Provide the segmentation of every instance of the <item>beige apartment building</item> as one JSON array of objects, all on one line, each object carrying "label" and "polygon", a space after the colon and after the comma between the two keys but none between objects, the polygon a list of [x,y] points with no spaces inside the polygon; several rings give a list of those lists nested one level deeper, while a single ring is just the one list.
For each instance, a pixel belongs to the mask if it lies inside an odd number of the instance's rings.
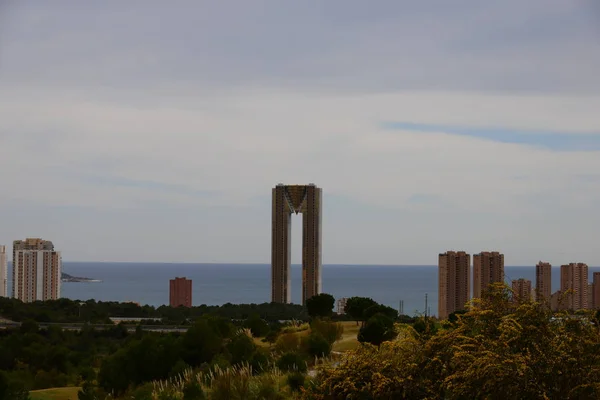
[{"label": "beige apartment building", "polygon": [[571,263],[566,265],[561,265],[561,287],[560,291],[564,294],[568,290],[572,290],[573,292],[569,294],[565,294],[564,303],[564,308],[571,310],[588,309],[588,266],[584,263]]},{"label": "beige apartment building", "polygon": [[61,279],[62,261],[60,252],[54,250],[54,244],[50,241],[44,240],[37,238],[28,238],[24,240],[17,240],[13,242],[13,254],[12,293],[13,297],[19,299],[24,302],[31,302],[39,300],[54,300],[60,298],[61,294]]},{"label": "beige apartment building", "polygon": [[8,275],[8,268],[7,261],[6,246],[0,244],[0,297],[8,297],[7,279]]},{"label": "beige apartment building", "polygon": [[272,191],[272,259],[271,282],[272,291],[271,296],[272,302],[283,303],[291,303],[291,220],[292,214],[302,213],[303,225],[302,250],[302,305],[311,297],[321,293],[321,261],[322,235],[321,231],[322,211],[322,189],[317,187],[313,184],[305,185],[290,185],[278,184]]},{"label": "beige apartment building", "polygon": [[464,310],[470,298],[470,270],[471,260],[470,255],[463,251],[449,251],[438,255],[438,317],[445,320],[451,314],[456,311]]},{"label": "beige apartment building", "polygon": [[539,261],[536,265],[536,278],[535,291],[536,301],[540,303],[550,304],[551,299],[552,295],[551,283],[552,267],[550,263],[546,262]]},{"label": "beige apartment building", "polygon": [[483,291],[487,290],[490,284],[498,282],[504,282],[504,255],[498,252],[489,252],[485,251],[473,256],[473,298],[480,298]]},{"label": "beige apartment building", "polygon": [[520,278],[512,281],[512,293],[514,302],[526,302],[531,300],[532,296],[532,284],[531,280]]}]

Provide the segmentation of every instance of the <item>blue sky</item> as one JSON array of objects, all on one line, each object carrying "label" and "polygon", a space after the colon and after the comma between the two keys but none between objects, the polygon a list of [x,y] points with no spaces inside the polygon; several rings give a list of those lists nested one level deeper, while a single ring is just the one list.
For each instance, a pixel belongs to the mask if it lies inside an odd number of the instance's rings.
[{"label": "blue sky", "polygon": [[[577,261],[600,266],[597,240],[600,226],[600,78],[600,7],[593,1],[546,0],[487,2],[470,0],[421,2],[388,0],[367,3],[359,0],[305,1],[179,1],[176,7],[161,1],[6,1],[0,4],[0,245],[33,235],[50,239],[63,251],[64,260],[199,262],[270,262],[270,190],[276,183],[315,183],[324,189],[324,263],[435,264],[438,252],[451,249],[503,251],[508,265],[533,265],[541,259],[556,264]],[[300,217],[293,220],[293,262],[300,262]]]}]

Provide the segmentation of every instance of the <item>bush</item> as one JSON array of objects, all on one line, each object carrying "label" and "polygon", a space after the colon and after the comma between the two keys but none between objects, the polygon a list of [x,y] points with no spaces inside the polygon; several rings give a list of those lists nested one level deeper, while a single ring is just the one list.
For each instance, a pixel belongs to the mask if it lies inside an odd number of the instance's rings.
[{"label": "bush", "polygon": [[306,351],[310,356],[315,357],[326,357],[330,354],[331,350],[331,345],[319,332],[313,332],[305,338],[304,345]]},{"label": "bush", "polygon": [[244,327],[251,331],[253,337],[262,337],[268,334],[270,330],[269,325],[262,319],[256,314],[251,315],[244,323]]},{"label": "bush", "polygon": [[393,320],[385,315],[381,314],[376,314],[368,320],[364,326],[360,328],[358,336],[358,341],[362,343],[367,342],[378,346],[385,341],[392,340],[396,335]]},{"label": "bush", "polygon": [[343,333],[344,329],[342,324],[325,320],[320,319],[316,319],[311,322],[311,332],[319,334],[331,345],[342,338]]},{"label": "bush", "polygon": [[290,352],[282,355],[277,362],[277,367],[282,371],[291,372],[295,371],[300,372],[307,372],[307,364],[304,358],[299,354],[295,352]]},{"label": "bush", "polygon": [[287,383],[291,390],[295,392],[299,392],[304,385],[305,383],[305,375],[299,372],[291,372],[287,377]]},{"label": "bush", "polygon": [[467,312],[455,322],[424,336],[407,326],[396,341],[382,343],[380,347],[365,344],[341,360],[338,366],[325,366],[315,380],[315,386],[305,385],[303,399],[422,399],[549,399],[553,400],[598,398],[600,377],[600,338],[591,313],[577,317],[565,313],[553,314],[542,304],[525,302],[515,306],[504,284],[494,284],[489,293],[473,301]]},{"label": "bush", "polygon": [[300,344],[300,340],[297,334],[291,333],[286,333],[281,335],[277,340],[275,346],[277,351],[281,353],[292,352],[297,351]]}]

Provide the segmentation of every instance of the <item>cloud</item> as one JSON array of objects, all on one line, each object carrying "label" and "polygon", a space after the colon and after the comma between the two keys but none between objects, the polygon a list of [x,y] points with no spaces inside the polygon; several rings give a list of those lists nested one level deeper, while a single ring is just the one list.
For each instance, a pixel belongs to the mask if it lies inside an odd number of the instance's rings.
[{"label": "cloud", "polygon": [[[484,4],[464,1],[421,4],[383,0],[375,6],[361,2],[182,2],[179,8],[156,2],[98,3],[7,3],[0,11],[0,174],[4,196],[0,196],[1,244],[26,236],[43,236],[53,240],[70,260],[269,262],[270,246],[270,190],[276,183],[315,183],[324,188],[324,263],[436,263],[436,255],[448,247],[472,251],[495,248],[506,252],[508,264],[531,264],[542,258],[558,262],[583,259],[600,265],[593,240],[600,220],[596,210],[600,192],[594,173],[600,169],[597,141],[600,88],[596,75],[600,67],[593,13],[581,2],[543,1]],[[300,260],[298,221],[294,220],[294,260]],[[390,128],[384,121],[411,121]]]},{"label": "cloud", "polygon": [[444,133],[479,138],[504,143],[512,143],[536,146],[542,147],[558,151],[595,151],[600,150],[600,131],[588,133],[558,132],[532,131],[517,131],[508,129],[480,127],[467,127],[421,124],[410,123],[406,122],[387,122],[383,124],[383,129],[404,130],[426,133],[444,132]]}]

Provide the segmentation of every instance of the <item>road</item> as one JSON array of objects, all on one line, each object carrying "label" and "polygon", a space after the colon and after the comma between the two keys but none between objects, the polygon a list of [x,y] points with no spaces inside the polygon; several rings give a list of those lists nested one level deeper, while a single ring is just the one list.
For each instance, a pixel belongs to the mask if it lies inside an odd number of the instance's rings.
[{"label": "road", "polygon": [[[141,325],[141,329],[146,331],[163,332],[167,333],[170,332],[186,332],[189,328],[186,326],[171,326],[149,325]],[[82,323],[37,323],[41,329],[45,329],[51,326],[57,326],[64,330],[79,331],[86,325]],[[21,323],[4,320],[0,321],[0,329],[16,328],[20,327]],[[104,330],[113,328],[117,325],[111,324],[92,324],[87,325],[97,330]],[[125,325],[129,333],[130,332],[135,332],[137,325]]]}]

